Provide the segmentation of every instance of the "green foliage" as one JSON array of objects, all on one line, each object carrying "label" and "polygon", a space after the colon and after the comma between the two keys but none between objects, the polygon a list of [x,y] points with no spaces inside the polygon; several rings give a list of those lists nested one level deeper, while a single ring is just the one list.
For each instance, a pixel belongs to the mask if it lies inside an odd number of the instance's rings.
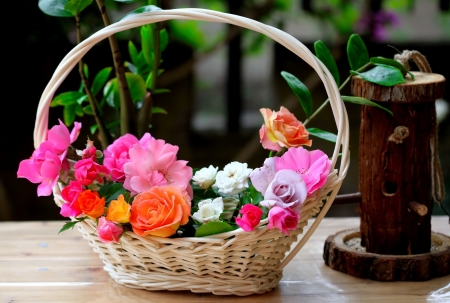
[{"label": "green foliage", "polygon": [[88,6],[94,1],[92,0],[69,0],[65,7],[64,8],[69,11],[74,15],[78,15],[79,14]]},{"label": "green foliage", "polygon": [[347,45],[347,54],[349,63],[352,70],[357,70],[369,62],[369,55],[366,47],[361,37],[357,34],[352,34],[349,38]]},{"label": "green foliage", "polygon": [[330,51],[326,45],[320,40],[319,40],[314,43],[315,54],[321,62],[325,65],[332,75],[336,82],[339,87],[340,82],[340,78],[339,73],[336,62],[335,61]]},{"label": "green foliage", "polygon": [[309,90],[298,78],[291,74],[285,71],[282,71],[281,74],[288,84],[296,96],[300,103],[303,109],[307,116],[308,117],[311,115],[313,107],[312,102],[312,98]]},{"label": "green foliage", "polygon": [[76,224],[85,220],[87,218],[85,217],[81,218],[76,218],[75,221],[66,222],[63,226],[58,233],[58,234],[69,229],[73,229],[73,228]]},{"label": "green foliage", "polygon": [[127,192],[124,188],[122,183],[106,183],[97,191],[100,196],[105,198],[106,204],[109,204],[112,200],[116,200],[119,196],[119,195],[123,195]]},{"label": "green foliage", "polygon": [[[146,85],[142,77],[138,75],[129,72],[125,74],[130,91],[132,99],[135,102],[140,100],[143,98],[147,91]],[[104,88],[104,94],[108,105],[114,108],[120,108],[120,95],[118,83],[117,78],[113,78],[107,82]]]},{"label": "green foliage", "polygon": [[39,0],[38,5],[41,11],[48,15],[56,17],[74,17],[74,15],[70,10],[66,9],[66,5],[68,4],[69,0]]},{"label": "green foliage", "polygon": [[361,72],[351,71],[351,75],[358,75],[362,77],[366,81],[384,86],[392,86],[406,82],[405,81],[402,72],[398,69],[394,67],[386,65],[378,65],[373,68],[365,72]]},{"label": "green foliage", "polygon": [[395,60],[382,57],[372,57],[371,59],[370,57],[370,62],[376,65],[386,65],[394,67],[402,71],[403,75],[404,74],[408,73],[413,81],[414,79],[414,75],[406,69],[404,65],[403,65],[399,62]]},{"label": "green foliage", "polygon": [[223,222],[211,222],[204,224],[199,227],[198,228],[195,233],[195,237],[201,237],[228,232],[234,230],[234,229],[230,224]]},{"label": "green foliage", "polygon": [[111,73],[112,69],[112,67],[106,67],[99,71],[97,75],[95,77],[91,87],[91,91],[93,95],[97,95],[101,90],[101,89],[106,83]]},{"label": "green foliage", "polygon": [[178,20],[174,21],[168,21],[171,29],[171,33],[173,38],[186,44],[197,50],[205,45],[205,38],[203,32],[200,30],[198,21],[186,20]]},{"label": "green foliage", "polygon": [[154,5],[146,5],[148,6],[144,6],[137,8],[139,9],[134,10],[131,12],[125,15],[121,18],[118,20],[122,20],[125,19],[130,16],[138,14],[160,10],[162,9]]},{"label": "green foliage", "polygon": [[364,98],[351,96],[341,96],[343,100],[343,101],[361,105],[371,106],[380,108],[388,113],[393,116],[393,112],[388,109],[374,102]]},{"label": "green foliage", "polygon": [[314,136],[330,142],[336,143],[337,137],[335,134],[329,132],[316,128],[307,128],[307,130],[310,134]]}]

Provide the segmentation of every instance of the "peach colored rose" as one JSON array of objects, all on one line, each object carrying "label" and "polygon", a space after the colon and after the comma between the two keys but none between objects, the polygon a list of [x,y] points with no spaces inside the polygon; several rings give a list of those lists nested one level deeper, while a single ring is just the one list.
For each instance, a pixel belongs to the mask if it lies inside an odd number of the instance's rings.
[{"label": "peach colored rose", "polygon": [[83,214],[90,217],[94,219],[98,218],[103,215],[105,206],[105,198],[100,198],[99,194],[95,191],[89,190],[85,190],[78,196],[77,202]]},{"label": "peach colored rose", "polygon": [[261,142],[264,148],[269,150],[280,151],[282,147],[297,147],[303,145],[311,146],[312,140],[309,140],[309,134],[302,122],[298,121],[295,116],[282,106],[281,105],[280,111],[276,112],[266,108],[259,109],[263,116],[265,125],[262,126],[260,130],[260,136]]},{"label": "peach colored rose", "polygon": [[177,230],[179,226],[188,223],[191,208],[190,198],[187,192],[182,187],[168,186],[155,186],[150,189],[137,195],[132,202],[132,207],[130,221],[134,232],[140,236],[153,235],[153,236],[166,237],[172,236]]},{"label": "peach colored rose", "polygon": [[117,223],[128,223],[131,214],[130,209],[131,211],[131,205],[126,202],[123,195],[119,195],[118,199],[116,200],[112,200],[109,205],[106,212],[106,219]]}]

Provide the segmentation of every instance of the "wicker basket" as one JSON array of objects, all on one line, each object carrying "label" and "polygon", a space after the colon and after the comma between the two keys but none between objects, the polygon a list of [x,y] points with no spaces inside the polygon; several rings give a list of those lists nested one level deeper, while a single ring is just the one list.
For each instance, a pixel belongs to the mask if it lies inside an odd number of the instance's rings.
[{"label": "wicker basket", "polygon": [[[233,24],[259,32],[281,44],[307,62],[317,73],[321,79],[327,92],[338,130],[337,141],[332,158],[332,167],[326,183],[316,194],[305,201],[297,229],[288,236],[277,229],[267,229],[267,218],[252,232],[245,232],[241,229],[202,238],[162,238],[150,236],[141,237],[132,232],[126,232],[121,239],[121,244],[103,244],[95,234],[96,229],[89,219],[77,224],[83,236],[100,256],[105,264],[104,268],[117,283],[130,287],[151,290],[189,290],[193,292],[243,296],[258,293],[265,293],[276,287],[282,276],[282,270],[307,241],[329,209],[345,177],[349,163],[348,140],[349,131],[347,114],[338,89],[329,71],[303,44],[290,35],[278,29],[244,17],[202,9],[175,9],[156,11],[129,16],[97,32],[70,51],[56,69],[42,96],[38,107],[34,135],[34,141],[37,148],[47,137],[49,105],[57,88],[82,57],[98,42],[117,32],[151,23],[174,19],[207,21]],[[310,229],[291,250],[291,244],[297,241],[297,236],[301,234],[309,219],[316,216]],[[53,191],[55,202],[59,207],[64,202],[60,195],[62,185],[57,185]],[[340,160],[339,173],[335,168],[339,152],[343,152]]]}]

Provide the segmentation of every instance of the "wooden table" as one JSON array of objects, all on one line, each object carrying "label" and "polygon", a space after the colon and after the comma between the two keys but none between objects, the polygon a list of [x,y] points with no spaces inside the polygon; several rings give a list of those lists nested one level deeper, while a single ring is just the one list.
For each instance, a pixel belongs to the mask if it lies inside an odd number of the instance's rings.
[{"label": "wooden table", "polygon": [[[324,241],[326,237],[344,229],[357,228],[359,224],[359,218],[325,218],[305,246],[285,269],[283,278],[278,288],[269,293],[245,297],[227,296],[217,296],[209,294],[196,294],[189,292],[173,292],[163,291],[153,292],[128,288],[115,283],[102,268],[102,262],[76,230],[71,230],[58,235],[63,222],[0,222],[1,247],[0,256],[0,302],[78,302],[131,302],[135,303],[146,302],[164,303],[169,302],[272,302],[312,302],[316,303],[327,302],[432,302],[439,303],[450,302],[450,275],[424,282],[379,282],[356,278],[331,269],[325,265],[322,257]],[[437,216],[432,218],[432,231],[449,234],[450,230],[447,217]]]}]

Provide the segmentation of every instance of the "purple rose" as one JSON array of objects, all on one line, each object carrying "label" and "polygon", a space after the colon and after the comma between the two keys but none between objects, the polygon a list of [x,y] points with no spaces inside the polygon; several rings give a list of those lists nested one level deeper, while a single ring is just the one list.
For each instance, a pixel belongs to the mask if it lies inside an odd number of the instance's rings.
[{"label": "purple rose", "polygon": [[299,215],[301,211],[301,206],[305,200],[308,192],[306,185],[301,176],[292,170],[285,169],[277,172],[273,180],[268,186],[264,196],[264,200],[259,203],[263,206],[270,208],[277,206],[284,208],[290,208]]}]

